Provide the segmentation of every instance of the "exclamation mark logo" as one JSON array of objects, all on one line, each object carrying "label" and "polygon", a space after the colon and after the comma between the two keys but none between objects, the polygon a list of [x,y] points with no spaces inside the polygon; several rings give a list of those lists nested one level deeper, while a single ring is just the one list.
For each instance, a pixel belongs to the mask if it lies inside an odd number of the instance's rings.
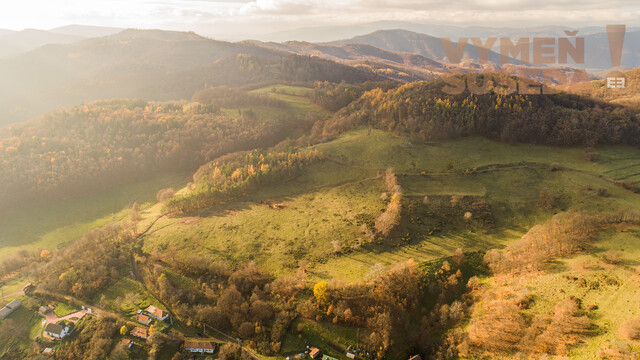
[{"label": "exclamation mark logo", "polygon": [[621,63],[622,52],[623,48],[624,39],[626,31],[626,25],[607,25],[606,30],[608,38],[610,54],[611,61],[612,67],[619,67]]}]

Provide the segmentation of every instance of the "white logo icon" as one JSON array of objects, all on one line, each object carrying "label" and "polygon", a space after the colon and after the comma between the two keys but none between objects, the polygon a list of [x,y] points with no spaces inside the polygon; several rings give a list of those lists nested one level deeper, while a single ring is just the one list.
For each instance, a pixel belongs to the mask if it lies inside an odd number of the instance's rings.
[{"label": "white logo icon", "polygon": [[624,77],[608,77],[607,80],[607,88],[613,89],[618,88],[625,88],[625,84],[626,80]]}]

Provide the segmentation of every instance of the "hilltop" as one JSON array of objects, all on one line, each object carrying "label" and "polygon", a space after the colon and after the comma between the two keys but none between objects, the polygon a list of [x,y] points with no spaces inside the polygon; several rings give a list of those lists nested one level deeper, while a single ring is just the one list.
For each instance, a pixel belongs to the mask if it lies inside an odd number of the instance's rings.
[{"label": "hilltop", "polygon": [[[420,139],[435,139],[454,138],[476,134],[486,136],[492,139],[514,143],[528,142],[563,146],[571,145],[620,144],[638,145],[639,124],[636,113],[625,107],[565,93],[541,95],[539,86],[533,89],[537,94],[526,94],[529,81],[496,73],[489,73],[473,77],[465,75],[444,77],[431,82],[416,82],[385,91],[378,89],[371,90],[342,110],[332,119],[316,129],[314,133],[329,136],[359,125],[365,125],[415,136]],[[482,91],[482,86],[486,86],[487,94],[475,95],[470,92],[469,83]],[[503,95],[507,87],[511,88],[512,94]]]}]

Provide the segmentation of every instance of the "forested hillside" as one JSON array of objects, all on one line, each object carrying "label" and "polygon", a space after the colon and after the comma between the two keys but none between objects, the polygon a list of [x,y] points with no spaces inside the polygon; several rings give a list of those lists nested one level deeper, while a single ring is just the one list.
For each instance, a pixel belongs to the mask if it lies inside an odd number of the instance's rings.
[{"label": "forested hillside", "polygon": [[[502,94],[504,88],[489,86],[490,91],[483,95],[473,95],[468,88],[456,96],[444,91],[448,88],[455,90],[457,85],[467,83],[467,75],[462,75],[429,82],[417,82],[386,91],[375,89],[367,92],[359,99],[341,111],[330,121],[317,128],[315,134],[322,136],[333,136],[345,130],[361,125],[367,125],[386,130],[410,134],[421,139],[445,139],[473,135],[481,135],[496,140],[513,143],[522,142],[555,145],[640,144],[640,123],[636,113],[625,107],[564,93],[545,95]],[[480,90],[486,84],[510,83],[516,90],[516,79],[500,74],[477,75],[476,83],[469,81]],[[528,83],[519,78],[521,90]]]},{"label": "forested hillside", "polygon": [[99,190],[111,185],[144,178],[161,171],[195,170],[203,163],[230,152],[274,145],[285,137],[284,118],[279,120],[265,119],[249,111],[232,117],[222,112],[218,106],[182,103],[155,103],[139,100],[123,100],[103,102],[70,108],[53,113],[36,122],[15,125],[3,131],[0,140],[0,182],[3,186],[0,201],[5,205],[19,201],[30,200],[60,199],[66,196]]}]

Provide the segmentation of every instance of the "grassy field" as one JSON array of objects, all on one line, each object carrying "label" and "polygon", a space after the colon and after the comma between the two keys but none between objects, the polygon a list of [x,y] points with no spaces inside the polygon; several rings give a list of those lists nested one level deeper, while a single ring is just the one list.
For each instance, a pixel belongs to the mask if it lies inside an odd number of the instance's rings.
[{"label": "grassy field", "polygon": [[[518,278],[509,285],[517,289],[525,290],[535,295],[534,305],[527,312],[532,315],[539,314],[552,314],[555,304],[569,296],[580,298],[584,307],[598,306],[588,313],[594,325],[590,334],[580,346],[573,347],[570,354],[570,359],[594,359],[603,345],[608,342],[613,343],[619,341],[618,329],[627,320],[640,317],[640,284],[638,272],[635,270],[640,263],[640,229],[611,229],[600,235],[593,243],[592,252],[557,261],[549,272],[530,277]],[[622,263],[615,265],[610,264],[602,260],[601,254],[610,249],[622,252]],[[640,352],[640,342],[629,342],[634,351]]]},{"label": "grassy field", "polygon": [[160,306],[161,304],[137,282],[127,277],[124,277],[112,285],[96,296],[96,301],[98,301],[106,307],[127,317],[132,317],[136,315],[138,309],[144,309],[150,305]]},{"label": "grassy field", "polygon": [[[17,346],[23,349],[27,350],[32,340],[39,336],[42,328],[41,322],[42,318],[35,313],[22,306],[8,316],[6,320],[11,320],[20,325],[22,331],[24,331],[26,335],[20,342],[15,344]],[[0,337],[0,357],[2,357],[2,352],[6,350],[10,345]],[[26,297],[19,298],[23,301],[27,298]]]},{"label": "grassy field", "polygon": [[0,306],[4,306],[5,301],[7,303],[15,299],[23,297],[22,289],[28,282],[27,278],[23,276],[15,276],[10,279],[0,284],[0,294],[2,297],[2,302],[0,302]]},{"label": "grassy field", "polygon": [[265,106],[257,106],[238,108],[226,108],[220,109],[225,113],[232,118],[237,118],[242,113],[249,111],[253,112],[258,119],[277,122],[283,121],[283,119],[290,119],[295,122],[286,124],[286,136],[293,139],[297,138],[305,134],[309,127],[313,125],[313,121],[326,119],[332,116],[330,112],[317,105],[311,103],[307,95],[313,90],[309,88],[285,85],[275,85],[253,90],[249,93],[264,95],[286,102],[288,106],[284,108],[271,107]]},{"label": "grassy field", "polygon": [[68,303],[61,302],[57,302],[54,308],[54,312],[58,317],[62,317],[68,315],[77,311],[80,310],[80,309],[67,304]]},{"label": "grassy field", "polygon": [[[423,143],[414,142],[382,131],[361,129],[344,134],[336,140],[314,146],[325,155],[326,160],[308,167],[301,176],[262,189],[244,198],[190,216],[164,219],[158,222],[145,242],[145,251],[175,249],[184,254],[191,252],[194,245],[205,250],[205,254],[237,264],[254,261],[275,274],[289,273],[302,258],[313,264],[313,279],[336,278],[351,281],[360,280],[376,262],[386,265],[412,258],[418,261],[426,261],[449,255],[457,248],[479,250],[501,247],[523,235],[531,226],[544,221],[561,210],[608,210],[614,208],[632,208],[640,205],[638,197],[607,180],[605,173],[615,170],[622,175],[625,166],[640,161],[640,151],[629,148],[598,148],[602,160],[589,163],[582,149],[526,145],[510,146],[480,138],[468,138],[454,141]],[[384,209],[385,204],[379,195],[386,190],[379,173],[389,167],[394,167],[405,193],[404,205],[419,204],[425,196],[448,199],[453,195],[472,196],[488,203],[496,227],[486,228],[465,225],[460,217],[435,217],[421,213],[417,223],[403,221],[392,242],[358,247],[365,239],[359,228],[364,218],[372,219]],[[556,203],[547,210],[540,203],[543,192],[551,195]],[[439,232],[429,233],[423,223],[438,223]],[[409,240],[400,243],[400,237],[411,232]]]},{"label": "grassy field", "polygon": [[314,104],[309,101],[308,95],[310,95],[313,90],[309,88],[303,87],[284,85],[275,85],[273,86],[269,86],[251,91],[251,93],[266,95],[278,99],[285,101],[294,112],[301,114],[308,114],[310,113],[329,117],[330,113],[319,106]]},{"label": "grassy field", "polygon": [[152,180],[122,185],[95,194],[42,205],[24,206],[0,217],[0,257],[12,252],[22,249],[55,248],[80,237],[87,231],[121,219],[127,216],[133,203],[155,203],[155,197],[158,190],[168,187],[182,187],[188,180],[188,175],[182,174],[173,174],[156,177]]}]

